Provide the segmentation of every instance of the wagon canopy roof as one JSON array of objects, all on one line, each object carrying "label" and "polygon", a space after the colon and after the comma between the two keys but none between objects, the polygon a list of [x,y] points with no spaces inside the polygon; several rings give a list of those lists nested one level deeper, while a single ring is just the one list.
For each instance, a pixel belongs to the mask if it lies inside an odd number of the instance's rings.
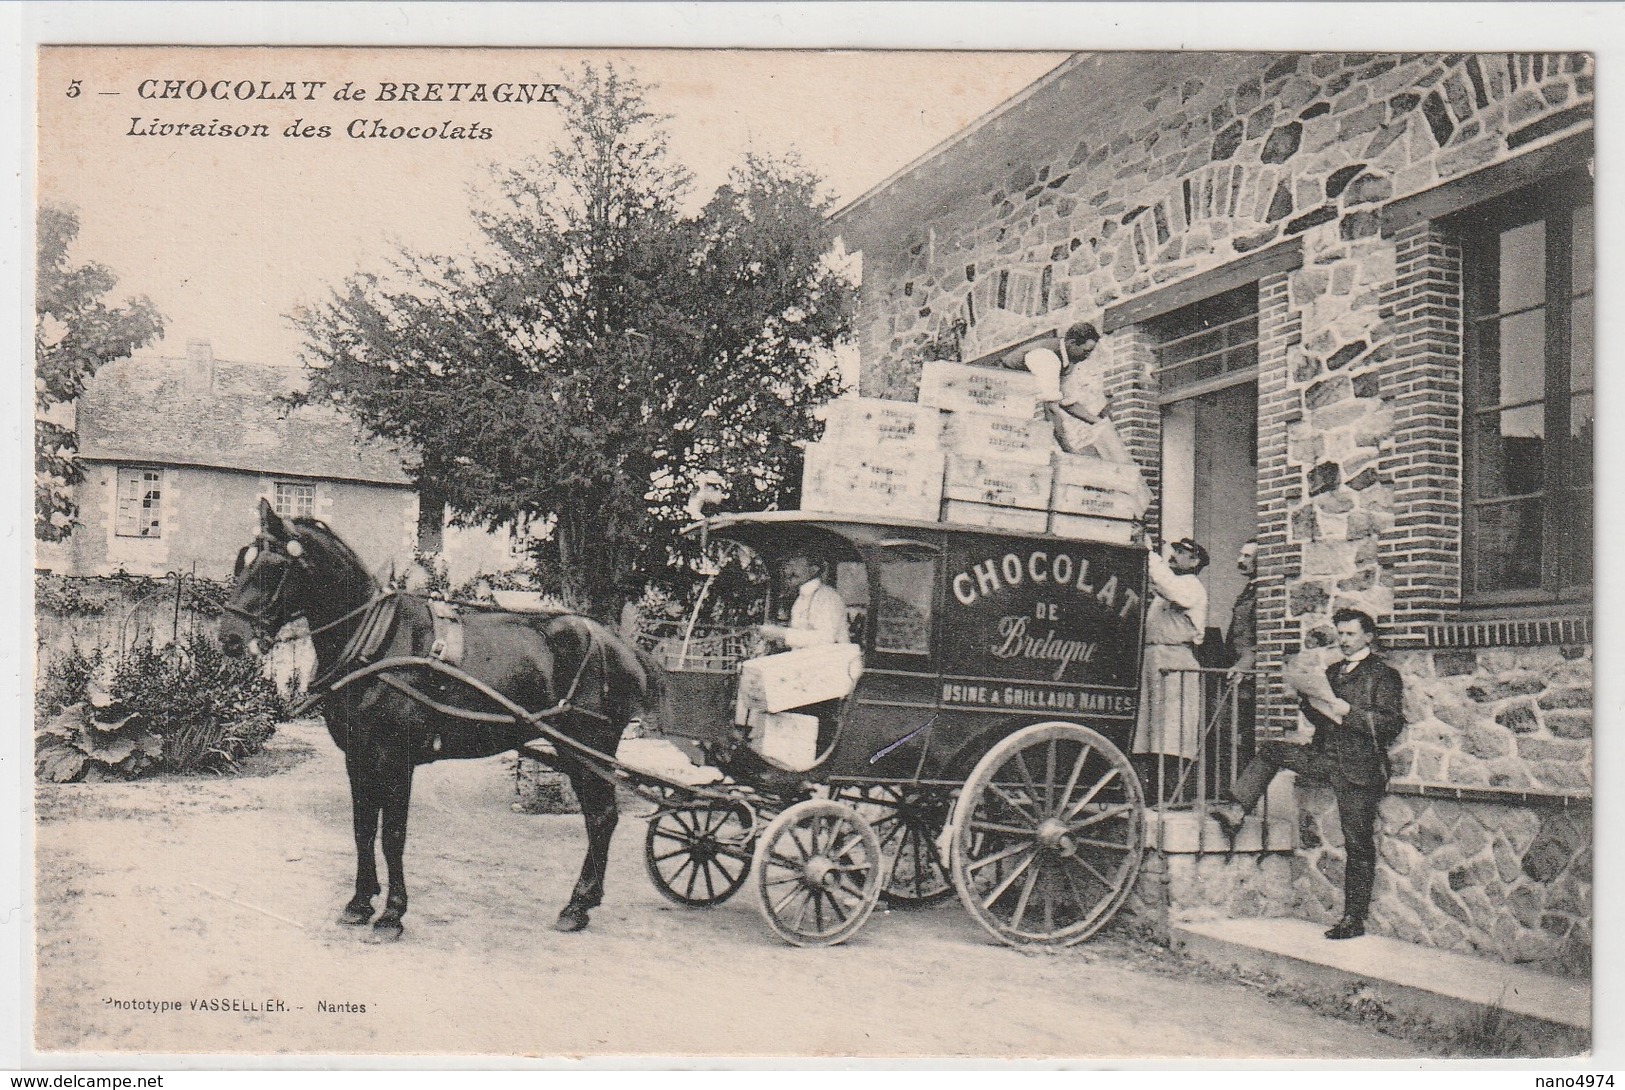
[{"label": "wagon canopy roof", "polygon": [[[914,542],[931,545],[950,535],[992,536],[1024,539],[1049,538],[1065,541],[1077,540],[1038,533],[1007,531],[985,527],[900,518],[857,518],[832,513],[791,510],[719,514],[684,529],[695,534],[702,526],[712,535],[746,545],[767,557],[795,550],[800,544],[829,546],[831,536],[839,538],[855,549]],[[1144,551],[1131,546],[1091,542],[1092,547],[1133,551]]]}]

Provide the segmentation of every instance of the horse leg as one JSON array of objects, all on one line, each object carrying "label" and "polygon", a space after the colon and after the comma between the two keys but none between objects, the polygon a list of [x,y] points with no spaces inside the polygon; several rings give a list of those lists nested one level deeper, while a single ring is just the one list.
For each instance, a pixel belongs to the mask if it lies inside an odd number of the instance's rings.
[{"label": "horse leg", "polygon": [[382,846],[385,863],[388,870],[388,892],[384,910],[374,923],[374,941],[392,941],[401,937],[404,929],[402,918],[407,910],[408,898],[404,869],[404,856],[413,773],[413,766],[408,760],[403,767],[389,770],[383,777],[382,804]]},{"label": "horse leg", "polygon": [[379,810],[369,777],[354,759],[349,759],[349,766],[353,827],[356,855],[356,874],[354,895],[341,912],[338,922],[343,925],[358,926],[368,923],[373,917],[372,899],[380,892],[376,868],[375,847],[379,818]]},{"label": "horse leg", "polygon": [[555,930],[566,932],[580,931],[588,926],[590,910],[602,903],[610,845],[619,817],[614,785],[574,761],[565,770],[581,805],[588,838],[588,846],[580,874],[569,901],[561,912],[555,925]]}]

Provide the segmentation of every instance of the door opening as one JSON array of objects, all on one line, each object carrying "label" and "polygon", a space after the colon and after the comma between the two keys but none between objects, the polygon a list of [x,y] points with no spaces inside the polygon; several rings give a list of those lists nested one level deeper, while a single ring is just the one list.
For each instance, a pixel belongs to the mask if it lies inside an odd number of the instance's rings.
[{"label": "door opening", "polygon": [[1211,563],[1202,576],[1209,593],[1208,627],[1224,632],[1233,603],[1247,582],[1234,565],[1239,548],[1257,534],[1257,386],[1255,381],[1245,381],[1165,403],[1162,413],[1162,538],[1166,542],[1190,535],[1207,548]]}]

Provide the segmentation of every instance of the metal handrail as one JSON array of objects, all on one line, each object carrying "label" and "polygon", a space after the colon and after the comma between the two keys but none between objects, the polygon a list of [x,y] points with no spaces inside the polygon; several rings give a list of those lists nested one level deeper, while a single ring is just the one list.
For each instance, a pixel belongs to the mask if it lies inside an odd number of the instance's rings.
[{"label": "metal handrail", "polygon": [[[1263,671],[1205,667],[1168,667],[1158,671],[1165,722],[1152,725],[1155,731],[1184,730],[1192,700],[1197,701],[1195,755],[1177,762],[1178,774],[1170,785],[1162,774],[1148,779],[1146,786],[1148,803],[1157,814],[1160,837],[1169,813],[1188,812],[1204,818],[1212,805],[1229,794],[1261,735],[1256,721],[1257,695]],[[1231,847],[1212,822],[1200,820],[1197,846],[1202,852],[1227,850]],[[1287,850],[1291,845],[1271,845],[1267,797],[1258,814],[1263,823],[1263,851]],[[1243,693],[1245,680],[1253,681],[1253,722],[1245,722]]]}]

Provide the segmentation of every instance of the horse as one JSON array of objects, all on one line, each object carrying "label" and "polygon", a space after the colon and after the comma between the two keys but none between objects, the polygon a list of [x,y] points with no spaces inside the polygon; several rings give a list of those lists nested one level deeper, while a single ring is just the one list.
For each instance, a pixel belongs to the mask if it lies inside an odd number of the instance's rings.
[{"label": "horse", "polygon": [[[351,794],[356,861],[354,892],[337,921],[350,927],[373,923],[372,942],[401,938],[408,899],[403,860],[415,767],[440,759],[486,757],[513,750],[551,731],[557,754],[550,762],[567,776],[580,802],[589,842],[579,877],[554,926],[564,932],[581,931],[603,898],[609,848],[618,820],[614,780],[603,762],[577,745],[613,759],[626,724],[637,714],[658,714],[665,691],[664,674],[652,658],[591,618],[563,611],[520,613],[469,605],[455,622],[436,623],[436,604],[423,596],[384,591],[353,551],[324,522],[310,517],[281,518],[262,498],[256,539],[240,551],[222,625],[222,644],[229,653],[265,652],[285,624],[303,617],[319,663],[305,700],[319,705],[329,733],[344,755]],[[375,853],[380,826],[389,886],[384,911],[373,920],[373,900],[380,891]],[[455,635],[461,665],[450,667],[444,644]]]}]

